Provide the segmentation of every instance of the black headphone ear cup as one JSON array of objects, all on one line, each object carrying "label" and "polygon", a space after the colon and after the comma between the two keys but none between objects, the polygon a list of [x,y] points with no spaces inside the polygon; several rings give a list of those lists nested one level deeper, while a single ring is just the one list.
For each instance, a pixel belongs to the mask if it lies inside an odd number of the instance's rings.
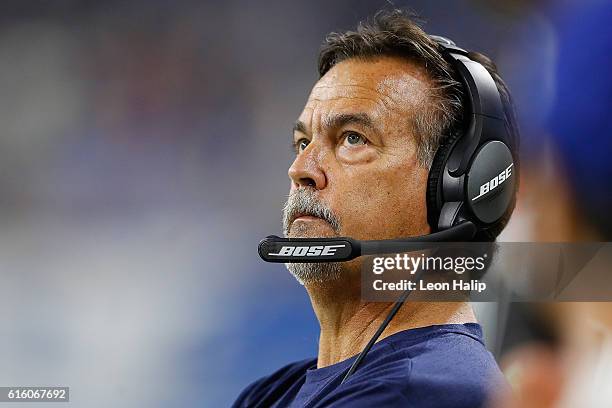
[{"label": "black headphone ear cup", "polygon": [[428,222],[433,233],[438,230],[438,223],[443,201],[442,192],[442,177],[445,166],[453,147],[460,136],[460,132],[453,132],[451,135],[444,137],[434,156],[432,164],[429,171],[426,197]]}]

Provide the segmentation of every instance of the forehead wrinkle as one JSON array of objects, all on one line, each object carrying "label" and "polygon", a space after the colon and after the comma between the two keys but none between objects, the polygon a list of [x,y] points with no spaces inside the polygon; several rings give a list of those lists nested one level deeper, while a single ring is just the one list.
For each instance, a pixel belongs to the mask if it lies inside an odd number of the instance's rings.
[{"label": "forehead wrinkle", "polygon": [[[393,111],[395,109],[394,105],[395,101],[388,95],[376,89],[364,85],[354,84],[339,84],[335,85],[317,85],[313,88],[313,92],[311,94],[311,100],[323,102],[337,100],[344,98],[351,100],[351,99],[358,100],[369,100],[378,104],[380,104],[389,111]],[[319,97],[314,90],[319,89],[337,89],[339,88],[355,88],[365,90],[376,95],[376,96],[353,94],[348,94],[326,97]]]},{"label": "forehead wrinkle", "polygon": [[364,89],[375,93],[384,99],[388,107],[395,105],[405,114],[405,108],[419,108],[423,100],[429,96],[430,79],[424,67],[404,58],[390,56],[364,60],[352,58],[340,62],[333,67],[320,79],[315,88],[321,88],[348,87]]},{"label": "forehead wrinkle", "polygon": [[[414,122],[416,111],[420,111],[419,102],[423,101],[427,96],[426,89],[424,90],[417,78],[407,73],[401,73],[400,77],[396,74],[382,78],[376,83],[376,90],[371,87],[359,84],[336,84],[332,85],[322,84],[317,84],[313,89],[308,105],[314,102],[334,101],[343,99],[352,100],[366,100],[380,106],[389,113],[395,113],[407,118],[410,122]],[[337,89],[340,88],[352,88],[366,90],[376,96],[362,95],[354,95],[348,94],[335,96],[326,96],[324,91],[322,96],[315,90],[320,89]]]},{"label": "forehead wrinkle", "polygon": [[[351,97],[345,96],[337,96],[339,97],[323,98],[325,99],[317,98],[311,98],[307,106],[311,106],[311,102],[324,102],[337,101],[345,99],[352,101],[355,100],[363,100],[372,102],[376,105],[382,106],[385,110],[390,111],[394,109],[384,101],[377,98],[361,97],[349,96]],[[363,108],[358,110],[364,110]],[[314,107],[311,109],[315,109]]]},{"label": "forehead wrinkle", "polygon": [[[361,84],[338,84],[336,85],[316,85],[315,88],[330,89],[335,89],[339,87],[355,88],[362,89],[368,91],[373,92],[384,99],[382,102],[389,108],[390,106],[389,102],[394,102],[393,98],[389,95],[386,94],[380,86],[376,88],[369,87]],[[355,96],[345,96],[348,98],[360,98]]]},{"label": "forehead wrinkle", "polygon": [[[405,60],[393,58],[383,58],[375,60],[361,61],[352,59],[346,60],[337,64],[315,84],[308,98],[303,115],[309,115],[310,122],[305,122],[315,131],[320,131],[321,119],[328,114],[348,111],[352,109],[371,113],[372,118],[398,115],[403,118],[402,122],[412,127],[415,125],[416,115],[421,114],[423,101],[428,97],[429,79],[420,67]],[[374,106],[359,106],[359,101],[370,101]],[[325,106],[325,102],[330,102],[329,106]],[[349,102],[345,105],[342,100]]]}]

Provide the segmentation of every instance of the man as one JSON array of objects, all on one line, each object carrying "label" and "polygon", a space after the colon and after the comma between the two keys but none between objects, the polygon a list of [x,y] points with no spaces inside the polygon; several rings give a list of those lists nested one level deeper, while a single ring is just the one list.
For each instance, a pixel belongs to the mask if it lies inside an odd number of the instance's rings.
[{"label": "man", "polygon": [[[361,24],[357,31],[328,35],[319,57],[320,75],[294,128],[295,160],[289,170],[291,190],[284,212],[284,231],[287,238],[348,236],[360,239],[390,239],[431,233],[427,215],[426,194],[428,172],[435,153],[443,138],[461,119],[461,88],[435,43],[404,12],[396,11],[378,13],[371,24]],[[384,319],[392,305],[387,303],[366,303],[360,297],[360,259],[344,263],[288,264],[288,269],[307,290],[321,327],[318,358],[293,363],[250,385],[235,401],[235,407],[380,407],[407,406],[430,407],[478,407],[485,403],[490,386],[504,383],[499,368],[483,343],[481,329],[468,302],[407,303],[389,324],[358,369],[345,383],[340,384],[350,366]],[[485,62],[507,103],[507,90],[491,64]],[[489,238],[499,233],[507,221],[507,216],[494,230]]]}]

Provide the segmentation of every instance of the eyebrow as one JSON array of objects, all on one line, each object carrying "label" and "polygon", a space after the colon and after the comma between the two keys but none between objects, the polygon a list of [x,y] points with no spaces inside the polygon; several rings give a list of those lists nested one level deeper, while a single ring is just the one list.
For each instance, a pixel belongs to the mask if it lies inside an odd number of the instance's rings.
[{"label": "eyebrow", "polygon": [[373,122],[369,115],[365,113],[349,113],[347,114],[339,114],[328,117],[324,120],[324,127],[329,128],[338,128],[348,124],[359,124],[368,127],[373,128]]},{"label": "eyebrow", "polygon": [[293,132],[297,132],[296,131],[300,132],[304,134],[307,134],[306,127],[304,123],[302,121],[298,120],[299,121],[296,121],[293,127]]},{"label": "eyebrow", "polygon": [[[369,115],[365,113],[346,113],[342,114],[337,114],[326,118],[323,122],[324,128],[329,129],[338,128],[350,124],[359,124],[366,127],[374,128],[373,121]],[[294,123],[293,132],[300,132],[307,135],[306,125],[301,121],[299,120]]]}]

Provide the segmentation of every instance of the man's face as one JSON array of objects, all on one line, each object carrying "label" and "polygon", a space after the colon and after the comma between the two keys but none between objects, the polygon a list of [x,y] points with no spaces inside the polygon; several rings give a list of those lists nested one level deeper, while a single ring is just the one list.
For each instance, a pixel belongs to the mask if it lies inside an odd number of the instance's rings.
[{"label": "man's face", "polygon": [[426,187],[428,170],[420,166],[416,158],[417,140],[414,133],[414,120],[424,111],[430,82],[421,67],[403,59],[390,57],[369,60],[349,59],[337,64],[316,83],[296,124],[294,134],[296,157],[288,172],[291,182],[291,194],[300,189],[310,191],[309,197],[329,209],[339,224],[334,226],[320,217],[290,215],[286,227],[288,237],[315,237],[348,236],[360,239],[388,239],[429,233],[426,209]]}]

